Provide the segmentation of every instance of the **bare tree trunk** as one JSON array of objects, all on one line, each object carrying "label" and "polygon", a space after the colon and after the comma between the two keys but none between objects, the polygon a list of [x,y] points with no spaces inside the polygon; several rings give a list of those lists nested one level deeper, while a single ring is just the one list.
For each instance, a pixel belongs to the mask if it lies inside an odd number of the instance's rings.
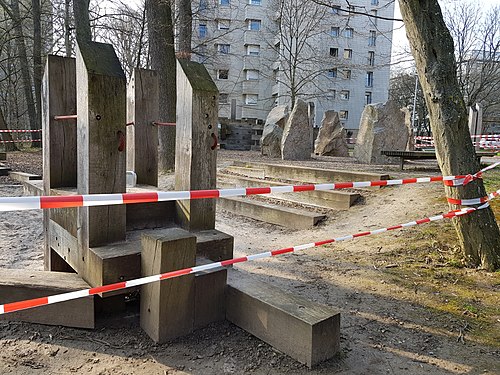
[{"label": "bare tree trunk", "polygon": [[[12,151],[16,151],[18,150],[16,146],[13,142],[13,138],[11,133],[7,132],[8,133],[0,133],[0,139],[4,141],[8,141],[8,143],[3,143],[3,147],[6,152]],[[2,109],[0,107],[0,130],[9,130],[4,117]]]},{"label": "bare tree trunk", "polygon": [[90,0],[73,0],[73,10],[75,22],[76,33],[76,37],[78,42],[87,41],[91,41],[92,39],[89,14],[89,6]]},{"label": "bare tree trunk", "polygon": [[71,0],[65,0],[65,6],[64,11],[65,9],[64,18],[64,37],[65,43],[66,57],[71,57],[72,55],[71,32],[70,12],[70,8]]},{"label": "bare tree trunk", "polygon": [[179,58],[190,59],[191,55],[192,31],[192,11],[191,0],[178,0],[178,8],[177,6],[179,16],[178,20],[179,24],[179,47],[178,54]]},{"label": "bare tree trunk", "polygon": [[[174,39],[171,6],[169,0],[146,0],[146,9],[148,21],[149,44],[152,68],[157,71],[159,78],[159,109],[160,121],[165,122],[176,122],[176,64],[174,46]],[[174,170],[175,164],[175,127],[167,126],[161,126],[159,129],[159,170],[164,172]]]},{"label": "bare tree trunk", "polygon": [[[36,122],[37,128],[41,129],[41,98],[42,72],[42,46],[41,23],[41,17],[40,0],[32,0],[33,33],[33,77],[35,97]],[[35,132],[30,136],[35,140],[41,140],[41,132]],[[36,147],[42,147],[41,142],[36,142],[32,145]]]},{"label": "bare tree trunk", "polygon": [[21,19],[19,5],[19,0],[11,0],[11,6],[13,27],[15,35],[15,40],[23,84],[24,88],[24,92],[27,108],[29,120],[29,125],[30,129],[37,130],[41,128],[41,122],[37,122],[36,110],[33,95],[33,86],[29,70],[29,66]]},{"label": "bare tree trunk", "polygon": [[[437,0],[399,0],[407,35],[416,64],[417,70],[429,112],[432,131],[435,140],[437,159],[443,175],[459,175],[477,172],[480,167],[475,155],[467,124],[468,116],[457,78],[453,41],[446,26]],[[491,208],[487,208],[453,220],[467,263],[472,266],[479,266],[488,270],[494,270],[500,268],[500,232]],[[462,199],[483,197],[487,195],[481,180],[477,180],[463,187],[445,187],[447,197]],[[455,210],[458,206],[451,205]]]}]

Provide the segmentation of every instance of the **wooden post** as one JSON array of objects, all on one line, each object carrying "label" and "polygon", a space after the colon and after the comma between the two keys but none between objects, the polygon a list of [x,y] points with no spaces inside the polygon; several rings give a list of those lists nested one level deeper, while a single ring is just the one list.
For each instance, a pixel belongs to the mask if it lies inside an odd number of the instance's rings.
[{"label": "wooden post", "polygon": [[152,124],[159,119],[159,108],[158,101],[159,97],[158,80],[158,76],[156,72],[152,70],[140,69],[134,69],[127,91],[127,170],[135,171],[137,175],[137,183],[155,186],[158,186],[158,128]]},{"label": "wooden post", "polygon": [[[216,185],[216,147],[218,116],[218,90],[204,66],[197,63],[185,60],[177,60],[177,98],[175,184],[176,190],[191,190],[214,189]],[[182,227],[189,230],[199,230],[214,229],[215,223],[215,201],[211,199],[192,200],[177,201],[177,220]]]},{"label": "wooden post", "polygon": [[[145,331],[155,342],[162,343],[166,341],[192,332],[194,321],[194,275],[193,274],[141,286],[141,309],[140,316],[141,326]],[[196,254],[196,237],[188,232],[178,228],[172,228],[149,234],[143,234],[142,239],[141,267],[143,277],[194,266]]]},{"label": "wooden post", "polygon": [[[111,45],[92,42],[78,43],[76,68],[77,74],[77,97],[78,117],[77,121],[78,141],[78,194],[119,193],[125,192],[126,170],[126,79],[118,59]],[[78,209],[78,244],[80,251],[79,258],[85,268],[91,269],[86,253],[89,247],[94,247],[125,239],[126,218],[124,205],[97,207],[82,207]]]},{"label": "wooden post", "polygon": [[[50,196],[52,188],[69,187],[77,187],[77,132],[75,120],[66,120],[58,121],[54,120],[54,116],[76,114],[76,68],[75,59],[48,55],[42,83],[42,125],[44,194]],[[45,270],[61,271],[68,270],[62,265],[52,258],[53,253],[48,242],[48,225],[51,215],[60,210],[43,210],[45,231],[44,250],[44,266]]]}]

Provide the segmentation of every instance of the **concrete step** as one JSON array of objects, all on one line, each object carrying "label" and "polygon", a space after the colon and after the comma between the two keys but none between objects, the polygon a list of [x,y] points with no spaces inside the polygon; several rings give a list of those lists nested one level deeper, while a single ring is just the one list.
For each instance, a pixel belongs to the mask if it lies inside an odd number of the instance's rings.
[{"label": "concrete step", "polygon": [[[273,194],[274,197],[287,200],[293,202],[307,204],[330,209],[347,209],[353,205],[358,198],[360,198],[360,194],[342,191],[337,191],[311,191],[291,193],[281,193]],[[245,177],[221,173],[218,173],[217,185],[221,187],[257,187],[280,186],[285,186],[289,184],[274,181],[254,179]]]},{"label": "concrete step", "polygon": [[42,180],[42,176],[28,173],[15,171],[11,171],[10,173],[9,171],[9,177],[15,180],[23,183],[25,182]]},{"label": "concrete step", "polygon": [[11,170],[11,168],[9,167],[4,166],[0,166],[0,176],[8,176]]},{"label": "concrete step", "polygon": [[237,161],[233,164],[238,167],[245,167],[261,169],[265,169],[265,176],[271,178],[284,179],[294,181],[298,181],[306,183],[331,183],[340,182],[363,181],[376,181],[389,179],[389,174],[381,174],[362,172],[341,170],[325,169],[306,167],[292,166],[276,164],[245,162],[239,162]]},{"label": "concrete step", "polygon": [[219,207],[232,213],[252,218],[258,220],[295,229],[303,229],[310,228],[314,226],[326,217],[326,215],[317,214],[304,210],[280,206],[272,204],[249,199],[233,197],[235,198],[225,198],[219,199],[218,203]]},{"label": "concrete step", "polygon": [[260,168],[244,167],[232,166],[228,166],[230,167],[225,168],[226,171],[252,178],[264,179],[265,177],[265,169]]}]

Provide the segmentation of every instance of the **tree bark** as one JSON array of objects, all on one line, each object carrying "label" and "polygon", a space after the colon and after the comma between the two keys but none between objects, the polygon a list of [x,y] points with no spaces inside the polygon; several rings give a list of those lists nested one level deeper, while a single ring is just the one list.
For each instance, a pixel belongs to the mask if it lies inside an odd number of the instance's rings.
[{"label": "tree bark", "polygon": [[[32,0],[33,31],[33,76],[35,99],[36,122],[37,128],[41,129],[41,100],[42,70],[42,46],[41,23],[41,17],[40,0]],[[32,139],[41,140],[41,134],[39,131],[31,134]],[[41,142],[36,142],[33,146],[41,147]]]},{"label": "tree bark", "polygon": [[37,130],[41,128],[41,122],[37,122],[36,109],[33,94],[33,86],[29,70],[29,66],[23,29],[19,5],[19,0],[11,0],[11,7],[13,27],[15,35],[15,40],[23,84],[26,103],[29,121],[29,128],[33,130]]},{"label": "tree bark", "polygon": [[[453,41],[443,19],[442,13],[437,0],[399,0],[401,11],[406,28],[406,32],[415,61],[419,78],[429,112],[431,127],[434,138],[438,163],[443,175],[458,175],[474,173],[480,170],[467,126],[467,112],[457,79],[457,66],[455,61]],[[494,270],[500,268],[500,232],[491,208],[486,208],[465,216],[453,219],[466,262],[471,266],[479,267],[489,270]],[[460,199],[477,198],[487,196],[481,179],[462,187],[444,187],[448,197]],[[454,209],[460,208],[455,205],[449,205]]]},{"label": "tree bark", "polygon": [[[174,45],[174,36],[171,6],[169,0],[146,0],[146,10],[148,22],[149,45],[151,57],[151,66],[159,74],[159,121],[164,122],[176,122],[176,65]],[[159,126],[159,170],[165,172],[174,170],[175,164],[175,127],[167,126]]]},{"label": "tree bark", "polygon": [[192,31],[192,11],[191,0],[178,0],[178,6],[177,6],[179,18],[178,17],[179,27],[179,45],[178,54],[179,58],[190,59],[191,55]]},{"label": "tree bark", "polygon": [[73,10],[75,22],[76,34],[77,41],[80,42],[91,41],[92,39],[89,14],[89,6],[90,0],[73,0]]},{"label": "tree bark", "polygon": [[[7,152],[13,151],[17,151],[18,150],[16,146],[12,141],[13,141],[12,133],[6,132],[8,133],[0,133],[0,139],[4,141],[8,141],[8,143],[0,143],[0,145],[3,145],[3,149]],[[9,129],[5,121],[5,120],[2,109],[0,107],[0,130],[9,130]]]}]

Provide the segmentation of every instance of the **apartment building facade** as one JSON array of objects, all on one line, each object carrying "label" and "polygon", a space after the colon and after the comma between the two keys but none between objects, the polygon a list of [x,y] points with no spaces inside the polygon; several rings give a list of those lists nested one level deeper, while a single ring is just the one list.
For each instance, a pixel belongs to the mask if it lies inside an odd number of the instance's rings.
[{"label": "apartment building facade", "polygon": [[366,104],[386,101],[388,96],[390,61],[392,41],[392,21],[376,17],[392,18],[394,14],[394,3],[389,0],[360,0],[348,2],[341,0],[331,8],[319,6],[311,1],[291,0],[199,0],[193,3],[193,60],[204,63],[220,90],[219,117],[231,119],[255,119],[263,121],[273,106],[282,104],[290,105],[292,98],[299,97],[309,103],[312,126],[318,126],[325,110],[335,110],[339,112],[343,125],[354,133],[358,129],[360,116]]}]

